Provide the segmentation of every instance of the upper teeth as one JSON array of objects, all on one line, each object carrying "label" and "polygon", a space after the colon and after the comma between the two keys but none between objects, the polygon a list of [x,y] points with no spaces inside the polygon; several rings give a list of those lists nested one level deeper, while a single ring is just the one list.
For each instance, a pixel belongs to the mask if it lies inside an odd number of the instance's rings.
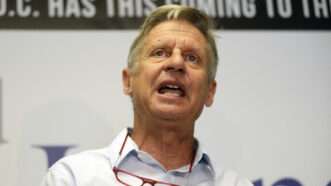
[{"label": "upper teeth", "polygon": [[167,85],[167,87],[176,89],[180,87],[176,85]]}]

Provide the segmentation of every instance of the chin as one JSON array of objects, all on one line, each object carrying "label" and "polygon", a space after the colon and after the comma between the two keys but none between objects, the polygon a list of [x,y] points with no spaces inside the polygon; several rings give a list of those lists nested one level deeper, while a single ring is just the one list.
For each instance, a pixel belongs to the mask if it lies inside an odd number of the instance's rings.
[{"label": "chin", "polygon": [[155,113],[158,117],[164,120],[171,121],[188,120],[186,119],[192,116],[189,116],[193,113],[189,113],[191,112],[175,109],[164,109],[160,110],[157,110]]}]

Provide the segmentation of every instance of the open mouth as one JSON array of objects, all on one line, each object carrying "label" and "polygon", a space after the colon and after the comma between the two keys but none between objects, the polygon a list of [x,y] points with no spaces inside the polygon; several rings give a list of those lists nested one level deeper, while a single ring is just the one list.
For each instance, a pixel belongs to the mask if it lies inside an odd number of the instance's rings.
[{"label": "open mouth", "polygon": [[173,95],[179,97],[184,97],[185,95],[185,90],[181,84],[175,83],[162,83],[159,88],[158,91],[158,93],[162,94],[166,94]]}]

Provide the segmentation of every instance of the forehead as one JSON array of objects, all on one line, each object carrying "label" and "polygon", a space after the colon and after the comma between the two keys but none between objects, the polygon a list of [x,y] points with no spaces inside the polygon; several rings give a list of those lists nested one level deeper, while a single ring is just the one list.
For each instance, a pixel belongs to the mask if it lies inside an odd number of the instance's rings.
[{"label": "forehead", "polygon": [[190,23],[186,21],[178,20],[171,20],[160,23],[153,28],[152,28],[146,38],[146,44],[153,44],[151,45],[167,43],[168,44],[174,44],[182,46],[188,46],[196,48],[204,48],[206,44],[206,40],[202,33],[195,27]]}]

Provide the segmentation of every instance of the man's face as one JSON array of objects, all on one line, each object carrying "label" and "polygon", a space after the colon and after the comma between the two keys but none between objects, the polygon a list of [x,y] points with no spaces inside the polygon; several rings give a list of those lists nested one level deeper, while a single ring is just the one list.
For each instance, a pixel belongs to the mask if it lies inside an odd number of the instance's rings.
[{"label": "man's face", "polygon": [[191,123],[195,121],[200,114],[204,106],[211,106],[216,87],[216,81],[208,82],[208,74],[207,69],[208,65],[207,46],[206,40],[200,32],[188,22],[171,20],[161,23],[154,27],[145,39],[145,42],[134,72],[129,72],[126,68],[123,72],[123,80],[125,93],[131,96],[134,103],[135,113],[147,119],[154,118],[165,120],[180,120]]}]

